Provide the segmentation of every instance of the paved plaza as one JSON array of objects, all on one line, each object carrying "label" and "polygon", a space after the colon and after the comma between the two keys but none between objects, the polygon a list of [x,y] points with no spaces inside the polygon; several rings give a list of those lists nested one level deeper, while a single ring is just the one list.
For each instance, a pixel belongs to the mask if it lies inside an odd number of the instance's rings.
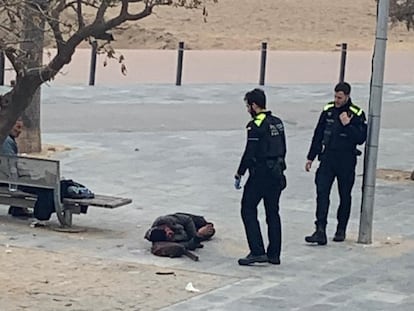
[{"label": "paved plaza", "polygon": [[[347,239],[344,243],[333,243],[331,239],[335,231],[338,200],[335,184],[332,193],[328,227],[329,243],[324,248],[305,245],[304,236],[313,231],[315,204],[314,167],[311,174],[304,171],[305,158],[316,121],[324,104],[332,99],[332,84],[266,86],[269,108],[285,121],[288,147],[287,164],[288,188],[283,192],[281,203],[283,246],[280,266],[265,264],[249,267],[237,266],[237,258],[245,256],[248,251],[240,215],[241,192],[233,189],[233,176],[245,143],[244,127],[249,118],[242,101],[245,92],[256,86],[236,84],[202,85],[176,87],[168,85],[133,85],[126,87],[43,87],[42,128],[44,143],[69,146],[71,150],[54,155],[61,161],[62,176],[77,180],[96,192],[133,198],[133,204],[114,210],[91,208],[87,215],[74,216],[74,224],[87,228],[81,239],[73,235],[38,229],[33,237],[33,229],[14,221],[4,221],[7,208],[1,208],[2,234],[16,237],[12,244],[23,247],[38,248],[61,252],[76,250],[86,256],[138,263],[228,277],[230,281],[208,292],[194,279],[193,285],[201,290],[200,294],[163,309],[167,311],[182,310],[377,310],[414,311],[414,181],[377,181],[374,218],[373,245],[356,244],[358,233],[362,176],[362,156],[359,161],[353,196],[353,206]],[[387,85],[384,90],[384,101],[378,167],[411,171],[414,167],[414,87],[406,85]],[[186,258],[172,259],[156,257],[150,254],[150,245],[143,237],[146,230],[157,216],[178,211],[200,214],[216,224],[217,236],[198,251],[200,262],[194,262]],[[352,93],[354,102],[368,111],[369,85],[356,84]],[[263,233],[265,233],[264,209],[260,204],[259,211]]]}]

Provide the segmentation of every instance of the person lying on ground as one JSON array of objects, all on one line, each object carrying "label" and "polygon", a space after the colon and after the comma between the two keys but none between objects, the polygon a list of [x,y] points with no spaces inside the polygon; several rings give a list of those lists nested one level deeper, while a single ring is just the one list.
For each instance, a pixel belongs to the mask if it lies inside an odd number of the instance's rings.
[{"label": "person lying on ground", "polygon": [[208,240],[215,234],[215,229],[213,223],[207,222],[203,216],[201,216],[185,213],[176,213],[158,217],[153,223],[150,229],[148,229],[145,235],[146,239],[152,242],[168,241],[181,243],[188,249],[192,250],[203,247],[200,242]]}]

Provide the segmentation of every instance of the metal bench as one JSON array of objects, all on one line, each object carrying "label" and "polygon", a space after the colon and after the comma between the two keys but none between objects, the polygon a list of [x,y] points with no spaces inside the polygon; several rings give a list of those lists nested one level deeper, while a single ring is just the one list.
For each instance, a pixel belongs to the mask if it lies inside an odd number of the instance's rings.
[{"label": "metal bench", "polygon": [[23,192],[19,190],[15,191],[11,191],[9,187],[3,185],[16,185],[52,189],[54,194],[55,210],[59,221],[62,227],[72,227],[72,214],[80,214],[83,207],[88,206],[92,206],[106,208],[115,208],[126,205],[132,202],[132,199],[95,194],[95,198],[91,199],[74,199],[64,198],[61,201],[60,192],[60,166],[59,161],[55,160],[16,156],[10,156],[0,155],[0,183],[4,186],[0,186],[0,204],[11,205],[20,207],[33,208],[37,199],[36,195]]}]

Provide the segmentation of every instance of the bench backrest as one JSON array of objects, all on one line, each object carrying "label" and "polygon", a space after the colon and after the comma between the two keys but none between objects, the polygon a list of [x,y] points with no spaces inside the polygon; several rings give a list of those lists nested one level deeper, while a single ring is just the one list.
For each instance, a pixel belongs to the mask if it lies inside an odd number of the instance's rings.
[{"label": "bench backrest", "polygon": [[60,193],[60,172],[59,161],[54,160],[17,156],[0,155],[0,183],[8,183],[27,186],[32,186],[42,188],[55,189],[59,195]]},{"label": "bench backrest", "polygon": [[14,156],[0,155],[0,183],[4,183],[50,189],[53,189],[53,197],[56,214],[61,224],[71,224],[65,218],[64,210],[61,202],[60,193],[60,170],[59,161],[55,160],[43,159],[18,156]]}]

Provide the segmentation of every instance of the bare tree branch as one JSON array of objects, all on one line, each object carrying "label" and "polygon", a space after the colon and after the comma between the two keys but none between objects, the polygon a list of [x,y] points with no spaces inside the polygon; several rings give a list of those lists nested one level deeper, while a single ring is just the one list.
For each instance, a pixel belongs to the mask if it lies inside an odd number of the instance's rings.
[{"label": "bare tree branch", "polygon": [[[201,6],[202,0],[25,0],[0,0],[0,50],[4,51],[17,74],[15,86],[0,99],[0,142],[5,138],[14,121],[29,105],[34,94],[41,84],[54,78],[62,68],[71,61],[76,49],[82,41],[92,38],[100,40],[112,35],[106,32],[120,26],[128,21],[137,21],[152,14],[155,6],[174,6],[190,8],[197,8]],[[28,17],[32,13],[32,18],[30,22],[36,31],[41,30],[44,35],[56,42],[57,54],[45,65],[32,65],[34,55],[38,61],[39,54],[33,55],[32,51],[25,44],[26,33],[23,29]],[[107,58],[114,58],[114,52],[112,48],[103,44],[101,48],[106,49]],[[117,59],[122,66],[121,72],[125,73],[126,69],[122,55]],[[95,11],[94,20],[88,21],[89,14],[84,13]],[[113,9],[119,10],[115,16],[109,16]],[[39,48],[40,42],[31,42],[32,46]],[[203,0],[215,2],[218,0]],[[45,22],[48,27],[43,27]]]},{"label": "bare tree branch", "polygon": [[412,0],[391,0],[390,5],[390,13],[389,15],[392,23],[395,25],[399,23],[405,23],[407,30],[409,30],[413,29],[414,25],[414,1]]},{"label": "bare tree branch", "polygon": [[12,28],[7,26],[3,24],[0,24],[0,29],[2,29],[6,31],[6,32],[13,33],[13,29]]},{"label": "bare tree branch", "polygon": [[84,21],[82,13],[82,2],[81,0],[77,0],[77,9],[78,25],[78,29],[80,29],[84,27]]},{"label": "bare tree branch", "polygon": [[[98,9],[95,19],[92,23],[81,28],[72,35],[66,42],[64,47],[49,63],[41,72],[38,83],[52,79],[59,71],[63,66],[69,63],[76,48],[82,41],[89,37],[98,37],[107,31],[113,29],[127,21],[134,21],[139,20],[148,16],[151,14],[155,6],[170,5],[174,2],[171,0],[120,0],[121,4],[121,7],[118,15],[106,21],[104,19],[105,14],[110,5],[110,1],[102,1]],[[132,14],[128,12],[130,2],[131,3],[137,3],[140,2],[145,3],[144,7],[140,12]],[[180,5],[188,6],[190,4],[185,1],[178,4]],[[190,5],[195,6],[200,2],[196,1]]]},{"label": "bare tree branch", "polygon": [[21,76],[23,74],[24,68],[24,64],[23,64],[19,61],[19,57],[16,54],[17,51],[13,48],[12,47],[8,47],[4,49],[4,52],[6,56],[9,60],[13,67],[16,72],[17,76]]},{"label": "bare tree branch", "polygon": [[97,12],[95,21],[96,23],[100,23],[104,21],[104,16],[106,11],[109,6],[109,1],[102,1],[102,2]]},{"label": "bare tree branch", "polygon": [[60,23],[59,18],[61,13],[65,6],[65,0],[60,0],[55,8],[51,10],[50,17],[51,18],[47,18],[47,21],[51,28],[53,32],[58,52],[61,51],[65,44],[66,43],[63,37],[60,27]]}]

